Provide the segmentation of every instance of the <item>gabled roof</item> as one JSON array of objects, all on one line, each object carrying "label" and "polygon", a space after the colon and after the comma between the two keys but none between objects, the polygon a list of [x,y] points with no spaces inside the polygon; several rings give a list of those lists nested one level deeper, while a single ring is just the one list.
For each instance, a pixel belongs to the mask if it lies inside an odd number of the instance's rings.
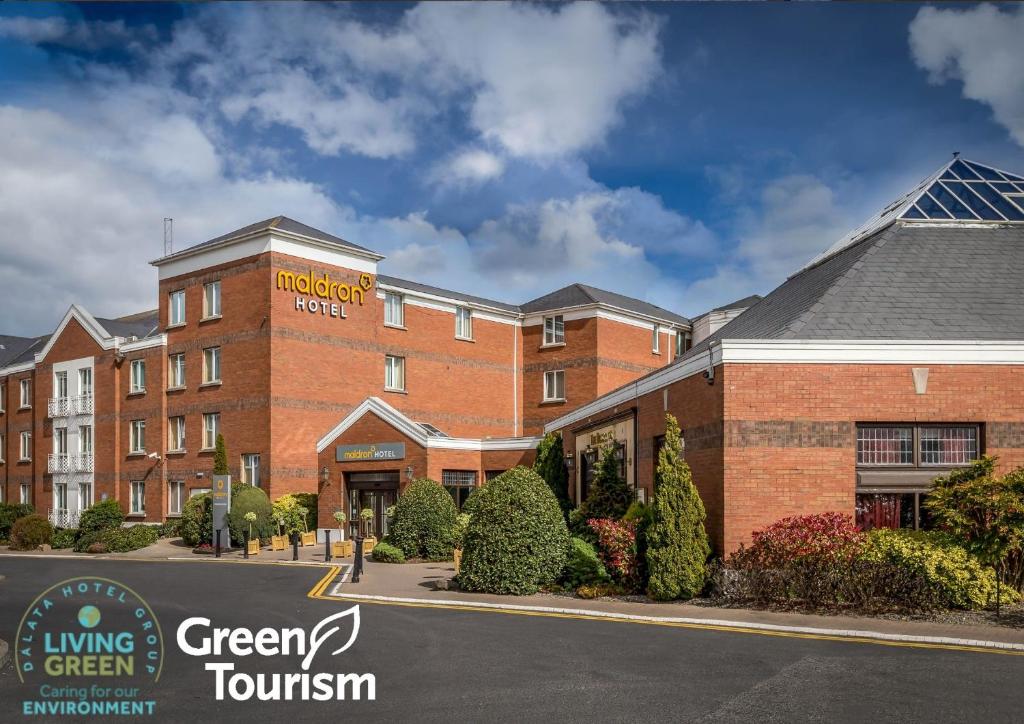
[{"label": "gabled roof", "polygon": [[0,335],[0,368],[10,364],[14,364],[24,355],[29,354],[29,359],[31,359],[30,353],[33,347],[39,343],[42,338],[38,337],[33,338],[29,338],[10,335]]},{"label": "gabled roof", "polygon": [[518,305],[507,303],[454,291],[394,277],[378,274],[377,278],[379,283],[441,297],[448,297],[483,306],[487,306],[504,311],[517,313],[521,310]]},{"label": "gabled roof", "polygon": [[285,216],[281,215],[248,225],[201,243],[189,247],[156,260],[152,263],[158,265],[179,257],[193,254],[204,249],[229,244],[265,232],[278,231],[303,237],[344,250],[379,259],[383,257],[375,252],[339,237],[307,225]]},{"label": "gabled roof", "polygon": [[575,283],[525,303],[520,308],[523,313],[533,313],[594,304],[603,304],[658,319],[683,324],[690,324],[690,319],[644,301],[587,285]]},{"label": "gabled roof", "polygon": [[698,319],[714,312],[718,312],[736,310],[743,310],[748,308],[762,299],[761,295],[754,294],[712,309],[706,312],[693,319]]},{"label": "gabled roof", "polygon": [[149,310],[144,312],[112,319],[104,318],[95,318],[110,335],[127,338],[134,337],[142,339],[158,333],[159,310]]}]

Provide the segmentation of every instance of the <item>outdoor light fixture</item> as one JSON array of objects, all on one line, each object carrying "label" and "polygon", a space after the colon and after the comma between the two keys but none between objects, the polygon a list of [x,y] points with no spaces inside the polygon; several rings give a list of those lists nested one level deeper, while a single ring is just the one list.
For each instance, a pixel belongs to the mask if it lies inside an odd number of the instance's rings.
[{"label": "outdoor light fixture", "polygon": [[408,466],[405,471],[407,479],[411,481],[413,479],[414,469],[412,466]]},{"label": "outdoor light fixture", "polygon": [[575,457],[573,453],[570,452],[565,454],[565,464],[567,468],[572,468],[574,464]]},{"label": "outdoor light fixture", "polygon": [[329,483],[330,475],[329,467],[325,466],[320,470],[320,479],[323,484],[326,485]]}]

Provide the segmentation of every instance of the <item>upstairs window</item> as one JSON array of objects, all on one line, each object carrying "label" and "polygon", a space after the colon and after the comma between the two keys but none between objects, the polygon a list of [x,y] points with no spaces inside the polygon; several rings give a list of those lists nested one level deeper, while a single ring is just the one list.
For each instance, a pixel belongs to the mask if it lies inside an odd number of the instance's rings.
[{"label": "upstairs window", "polygon": [[130,393],[144,393],[146,385],[145,382],[145,361],[141,359],[131,360],[130,375]]},{"label": "upstairs window", "polygon": [[19,457],[21,461],[27,461],[31,460],[32,450],[32,436],[31,432],[24,431],[20,433],[20,442]]},{"label": "upstairs window", "polygon": [[145,420],[134,420],[130,422],[130,454],[141,454],[145,452]]},{"label": "upstairs window", "polygon": [[405,380],[404,367],[405,359],[402,357],[388,355],[385,359],[385,389],[395,391],[405,391]]},{"label": "upstairs window", "polygon": [[20,408],[31,408],[31,380],[27,378],[20,380]]},{"label": "upstairs window", "polygon": [[91,425],[81,425],[78,429],[79,453],[83,455],[91,455],[93,452],[93,430]]},{"label": "upstairs window", "polygon": [[384,299],[384,321],[385,325],[399,327],[404,327],[404,303],[402,295],[390,292],[385,292]]},{"label": "upstairs window", "polygon": [[563,315],[557,315],[544,318],[544,345],[564,344],[565,340],[564,325],[564,319]]},{"label": "upstairs window", "polygon": [[[6,453],[6,436],[2,433],[0,433],[0,464],[4,464]],[[0,484],[0,491],[4,487]],[[1,499],[0,502],[4,502]]]},{"label": "upstairs window", "polygon": [[221,380],[221,369],[220,360],[221,347],[211,347],[203,350],[204,355],[203,376],[203,384],[219,383]]},{"label": "upstairs window", "polygon": [[184,325],[186,320],[185,313],[185,290],[177,290],[169,294],[169,326]]},{"label": "upstairs window", "polygon": [[544,401],[564,401],[565,397],[565,393],[564,370],[552,370],[544,373]]},{"label": "upstairs window", "polygon": [[260,454],[246,453],[241,456],[242,468],[242,482],[257,487],[260,485]]},{"label": "upstairs window", "polygon": [[456,320],[455,337],[462,339],[472,339],[472,313],[469,308],[461,307],[456,307]]},{"label": "upstairs window", "polygon": [[652,331],[652,352],[656,354],[660,354],[660,325],[654,324]]},{"label": "upstairs window", "polygon": [[68,441],[67,428],[62,427],[58,428],[56,426],[53,430],[53,451],[55,455],[62,456],[66,456],[68,452]]},{"label": "upstairs window", "polygon": [[203,450],[210,450],[215,449],[217,436],[219,433],[219,423],[220,413],[205,413],[203,416]]},{"label": "upstairs window", "polygon": [[93,392],[93,383],[92,368],[83,368],[78,371],[79,394],[83,396],[92,396]]},{"label": "upstairs window", "polygon": [[54,373],[54,396],[59,399],[66,399],[68,396],[68,375],[66,371],[62,371]]},{"label": "upstairs window", "polygon": [[204,285],[204,319],[215,318],[221,316],[221,283],[219,280],[208,283]]},{"label": "upstairs window", "polygon": [[168,452],[180,452],[185,450],[185,418],[182,416],[175,416],[168,419]]},{"label": "upstairs window", "polygon": [[184,353],[177,353],[169,356],[168,387],[170,389],[180,388],[185,386],[185,357]]}]

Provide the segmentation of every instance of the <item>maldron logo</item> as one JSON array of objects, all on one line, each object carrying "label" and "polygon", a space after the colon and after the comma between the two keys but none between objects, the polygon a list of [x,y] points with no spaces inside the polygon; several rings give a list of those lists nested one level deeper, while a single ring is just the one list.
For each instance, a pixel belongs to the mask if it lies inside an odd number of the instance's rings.
[{"label": "maldron logo", "polygon": [[34,692],[22,702],[22,713],[27,716],[141,716],[154,714],[155,702],[145,694],[159,679],[163,661],[163,640],[158,621],[147,603],[129,587],[108,578],[81,577],[60,582],[47,589],[31,603],[21,620],[16,637],[15,664],[19,679]]},{"label": "maldron logo", "polygon": [[329,701],[376,699],[375,678],[373,674],[311,673],[314,658],[323,645],[342,630],[342,623],[351,625],[351,631],[344,643],[330,653],[335,656],[349,649],[357,640],[360,624],[359,605],[322,619],[308,634],[301,628],[272,629],[222,628],[213,627],[209,617],[189,617],[177,628],[177,645],[184,653],[196,657],[220,657],[226,654],[242,658],[254,656],[275,657],[302,656],[299,673],[258,673],[254,675],[236,671],[235,662],[217,661],[205,663],[205,670],[213,672],[215,699],[219,701],[228,697],[236,701],[246,701],[254,698],[260,701]]}]

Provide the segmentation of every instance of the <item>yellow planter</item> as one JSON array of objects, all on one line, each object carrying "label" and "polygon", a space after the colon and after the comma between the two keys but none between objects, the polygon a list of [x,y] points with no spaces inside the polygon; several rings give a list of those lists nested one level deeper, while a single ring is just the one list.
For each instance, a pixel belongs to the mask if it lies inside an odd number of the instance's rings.
[{"label": "yellow planter", "polygon": [[304,547],[308,546],[312,546],[316,545],[316,531],[300,533],[300,545]]},{"label": "yellow planter", "polygon": [[453,555],[454,559],[454,565],[455,573],[458,574],[460,570],[461,561],[462,555],[462,549],[454,549]]},{"label": "yellow planter", "polygon": [[276,551],[281,551],[286,550],[287,544],[287,537],[282,535],[276,535],[271,537],[271,550]]},{"label": "yellow planter", "polygon": [[258,538],[248,541],[248,551],[249,555],[257,555],[260,551],[260,540]]},{"label": "yellow planter", "polygon": [[363,543],[363,555],[368,556],[376,545],[378,541],[375,536],[365,537]]},{"label": "yellow planter", "polygon": [[353,544],[351,540],[344,540],[342,541],[332,543],[332,557],[343,558],[353,556]]}]

